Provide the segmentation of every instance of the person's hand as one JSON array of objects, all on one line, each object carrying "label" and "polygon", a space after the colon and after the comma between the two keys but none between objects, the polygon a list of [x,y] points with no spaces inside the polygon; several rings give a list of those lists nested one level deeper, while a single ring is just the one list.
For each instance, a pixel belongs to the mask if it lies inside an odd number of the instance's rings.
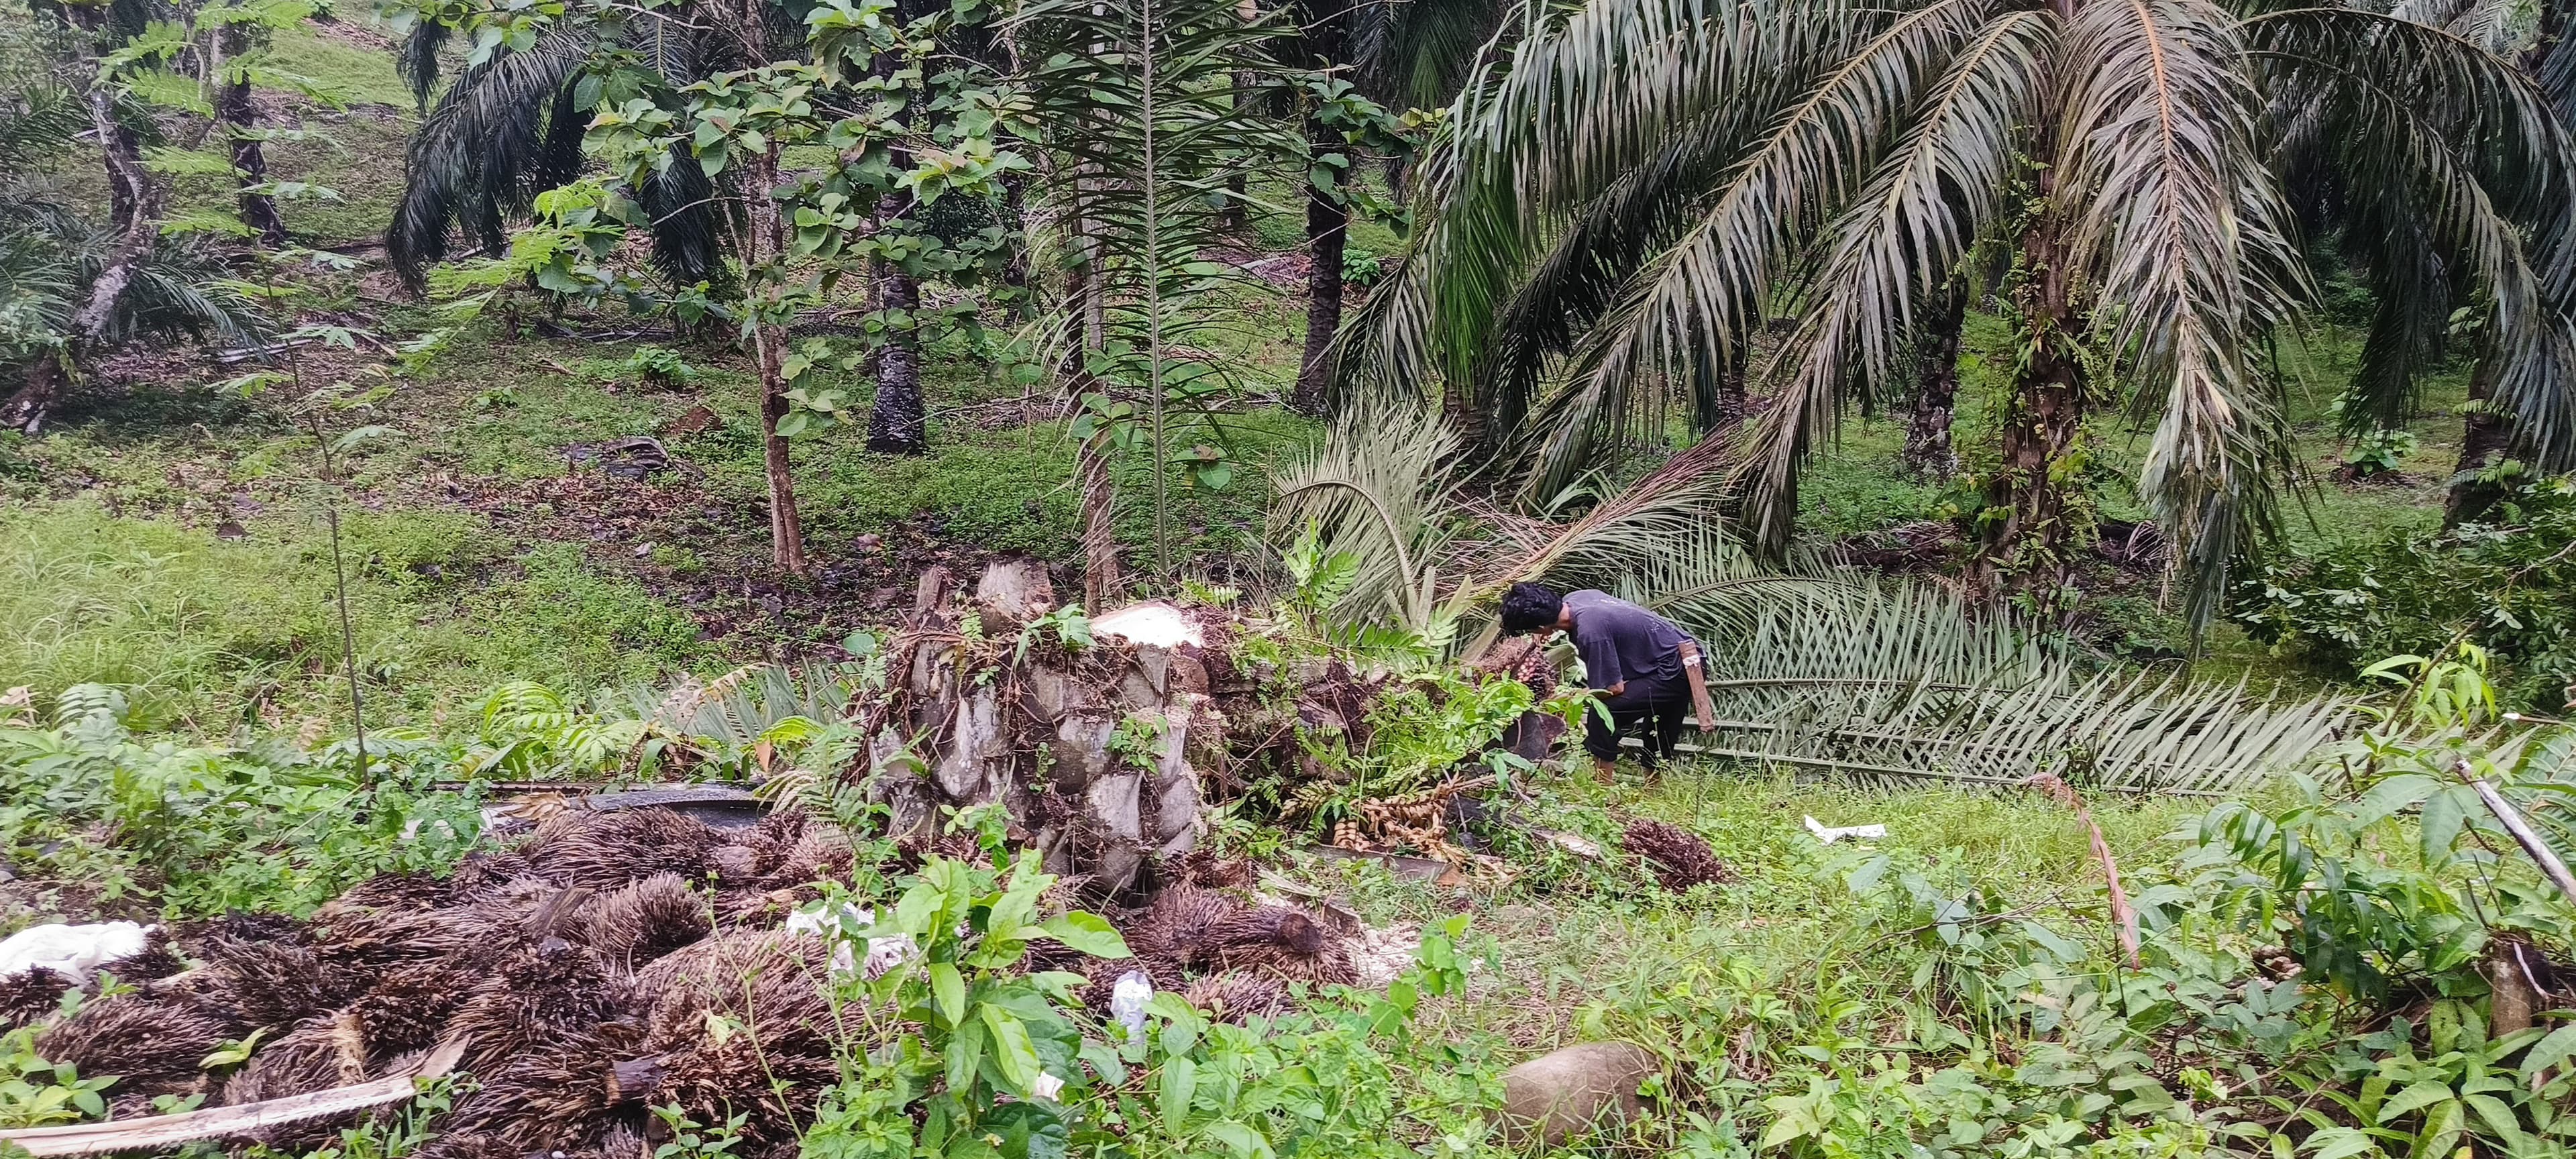
[{"label": "person's hand", "polygon": [[1699,730],[1703,732],[1712,732],[1715,728],[1715,721],[1712,713],[1707,708],[1700,708],[1695,711],[1695,722]]}]

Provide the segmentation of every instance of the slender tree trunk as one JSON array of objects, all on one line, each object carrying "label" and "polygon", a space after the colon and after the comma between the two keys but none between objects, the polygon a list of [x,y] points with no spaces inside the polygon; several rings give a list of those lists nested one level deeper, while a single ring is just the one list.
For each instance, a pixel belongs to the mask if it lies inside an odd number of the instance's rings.
[{"label": "slender tree trunk", "polygon": [[2446,501],[2444,525],[2450,527],[2480,519],[2503,497],[2503,488],[2494,483],[2479,481],[2477,474],[2503,458],[2510,449],[2510,429],[2504,416],[2491,409],[2493,385],[2489,363],[2482,359],[2473,373],[2468,390],[2469,407],[2464,418],[2463,445]]},{"label": "slender tree trunk", "polygon": [[[1979,580],[1989,591],[2014,590],[2040,593],[2042,616],[2067,577],[2080,511],[2070,502],[2067,482],[2058,477],[2081,438],[2087,388],[2078,352],[2083,323],[2069,280],[2069,257],[2063,237],[2063,222],[2053,208],[2045,207],[2023,237],[2022,283],[2013,291],[2029,333],[2002,435],[2003,466],[1987,489],[1987,503],[2004,514],[1986,522],[1978,559]],[[2050,185],[2044,174],[2043,198]]]},{"label": "slender tree trunk", "polygon": [[215,75],[208,79],[216,88],[215,110],[219,126],[229,141],[230,159],[243,191],[238,196],[238,216],[270,246],[284,246],[287,234],[274,200],[269,194],[250,191],[268,180],[262,142],[252,135],[257,117],[247,76],[231,79],[224,77],[225,63],[246,53],[251,46],[247,32],[239,24],[227,25],[213,39],[218,47],[217,59],[209,63]]},{"label": "slender tree trunk", "polygon": [[[776,291],[775,266],[784,250],[784,235],[774,191],[781,181],[778,145],[770,141],[763,150],[750,154],[741,178],[746,208],[746,236],[743,254],[748,305],[757,313],[752,335],[761,396],[761,423],[774,567],[800,578],[809,573],[793,484],[788,442],[777,430],[789,410],[783,364],[788,341],[787,326],[767,312]],[[739,33],[753,63],[769,59],[763,0],[742,0]]]},{"label": "slender tree trunk", "polygon": [[[1344,303],[1343,265],[1349,217],[1349,208],[1310,182],[1307,189],[1306,227],[1311,267],[1308,282],[1307,330],[1299,373],[1291,399],[1293,409],[1312,416],[1323,413],[1336,370],[1334,342],[1341,321]],[[1310,139],[1323,149],[1323,130],[1310,124]]]},{"label": "slender tree trunk", "polygon": [[1954,278],[1943,291],[1918,348],[1918,373],[1902,460],[1917,474],[1933,480],[1947,480],[1957,471],[1959,463],[1951,436],[1958,384],[1957,366],[1967,295],[1964,281]]},{"label": "slender tree trunk", "polygon": [[[926,452],[926,420],[917,332],[908,324],[890,329],[886,344],[879,349],[875,399],[871,410],[868,450],[886,453],[919,454]],[[894,264],[880,262],[879,309],[891,313],[899,310],[909,317],[919,310],[919,287],[917,279]]]}]

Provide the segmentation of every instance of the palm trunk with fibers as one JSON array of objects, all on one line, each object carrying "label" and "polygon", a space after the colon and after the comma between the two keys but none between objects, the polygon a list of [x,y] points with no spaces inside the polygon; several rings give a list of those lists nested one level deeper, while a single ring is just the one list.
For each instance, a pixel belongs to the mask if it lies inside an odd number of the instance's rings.
[{"label": "palm trunk with fibers", "polygon": [[[2074,481],[2065,477],[2082,433],[2086,384],[2078,349],[2083,323],[2074,295],[2062,217],[2044,205],[2025,234],[2014,295],[2026,329],[2023,354],[2002,434],[2002,468],[1987,487],[1987,504],[2004,514],[1987,520],[1978,558],[1979,582],[1992,593],[2008,589],[2036,593],[2044,606],[2063,585],[2080,511],[2068,496]],[[2043,175],[2043,198],[2049,184]],[[2048,607],[2036,609],[2045,618]]]},{"label": "palm trunk with fibers", "polygon": [[[1291,400],[1292,408],[1307,415],[1320,414],[1324,408],[1334,371],[1334,342],[1343,314],[1344,285],[1342,274],[1350,210],[1333,196],[1308,184],[1306,223],[1311,268],[1308,280],[1307,329],[1299,374]],[[1327,147],[1319,138],[1317,148]]]},{"label": "palm trunk with fibers", "polygon": [[1085,605],[1095,614],[1105,611],[1123,590],[1123,578],[1115,529],[1115,484],[1104,430],[1080,444],[1077,467],[1084,520],[1082,538],[1085,566]]},{"label": "palm trunk with fibers", "polygon": [[[895,263],[879,261],[877,310],[903,313],[908,321],[889,329],[887,343],[877,351],[876,391],[871,411],[868,450],[886,453],[921,454],[927,449],[925,405],[922,390],[918,336],[909,320],[919,309],[919,280]],[[900,212],[894,198],[889,198],[885,213]]]},{"label": "palm trunk with fibers", "polygon": [[1957,364],[1967,296],[1964,285],[1955,279],[1942,292],[1937,311],[1930,317],[1930,328],[1922,335],[1917,352],[1920,361],[1902,457],[1908,468],[1927,479],[1946,480],[1959,469],[1952,435],[1958,384]]},{"label": "palm trunk with fibers", "polygon": [[2489,362],[2482,360],[2472,375],[2468,391],[2468,404],[2463,423],[2463,445],[2446,501],[2444,524],[2448,528],[2479,519],[2502,497],[2503,489],[2495,483],[2478,479],[2478,474],[2502,459],[2510,448],[2510,431],[2504,416],[2492,409],[2493,377]]},{"label": "palm trunk with fibers", "polygon": [[283,246],[287,239],[282,220],[272,195],[254,190],[268,181],[262,142],[254,135],[256,111],[247,74],[225,77],[222,61],[238,58],[250,48],[248,35],[238,24],[225,26],[215,38],[220,50],[213,80],[217,87],[214,105],[219,127],[229,140],[230,159],[241,188],[237,210],[242,222],[270,246]]}]

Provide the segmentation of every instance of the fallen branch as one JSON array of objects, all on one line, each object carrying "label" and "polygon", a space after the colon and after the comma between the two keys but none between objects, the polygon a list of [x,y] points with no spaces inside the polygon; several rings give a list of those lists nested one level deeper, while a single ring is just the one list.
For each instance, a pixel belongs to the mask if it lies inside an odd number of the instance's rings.
[{"label": "fallen branch", "polygon": [[2576,874],[2572,874],[2566,864],[2528,822],[2488,781],[2475,777],[2469,762],[2463,759],[2454,768],[2470,786],[2513,838],[2539,866],[2566,899],[2576,902]]},{"label": "fallen branch", "polygon": [[2074,789],[2054,773],[2040,773],[2024,782],[2072,809],[2087,829],[2091,847],[2105,874],[2110,908],[2126,964],[2132,971],[2140,968],[2140,939],[2137,915],[2123,888],[2118,867],[2101,830]]},{"label": "fallen branch", "polygon": [[37,1157],[119,1153],[167,1152],[190,1141],[255,1135],[270,1128],[312,1119],[334,1116],[407,1100],[418,1091],[417,1079],[442,1077],[455,1067],[464,1049],[462,1040],[447,1043],[402,1072],[371,1082],[239,1105],[112,1122],[0,1131],[0,1141]]}]

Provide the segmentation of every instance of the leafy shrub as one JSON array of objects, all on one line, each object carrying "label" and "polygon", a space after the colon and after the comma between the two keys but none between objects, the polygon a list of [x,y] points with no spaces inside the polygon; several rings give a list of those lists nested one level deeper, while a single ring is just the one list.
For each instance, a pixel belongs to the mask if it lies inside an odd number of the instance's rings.
[{"label": "leafy shrub", "polygon": [[175,917],[256,908],[302,913],[375,873],[440,869],[462,856],[480,832],[480,813],[471,794],[433,791],[431,782],[456,775],[461,750],[398,731],[370,735],[366,779],[360,780],[356,747],[344,741],[314,752],[277,739],[245,746],[203,745],[139,735],[127,726],[125,698],[114,689],[88,684],[64,691],[51,727],[0,726],[0,846],[23,875],[82,884],[103,903],[143,902]]},{"label": "leafy shrub", "polygon": [[2355,478],[2366,478],[2396,472],[2402,467],[2404,459],[2416,451],[2421,442],[2412,432],[2400,429],[2382,429],[2356,440],[2344,456],[2344,463]]},{"label": "leafy shrub", "polygon": [[2441,531],[2404,531],[2373,540],[2342,543],[2267,565],[2236,592],[2232,613],[2254,638],[2345,677],[2383,655],[2444,653],[2454,639],[2467,639],[2487,649],[2509,668],[2503,694],[2514,705],[2555,710],[2559,692],[2576,674],[2576,550],[2576,481],[2560,477],[2524,486],[2498,508],[2496,521]]}]

